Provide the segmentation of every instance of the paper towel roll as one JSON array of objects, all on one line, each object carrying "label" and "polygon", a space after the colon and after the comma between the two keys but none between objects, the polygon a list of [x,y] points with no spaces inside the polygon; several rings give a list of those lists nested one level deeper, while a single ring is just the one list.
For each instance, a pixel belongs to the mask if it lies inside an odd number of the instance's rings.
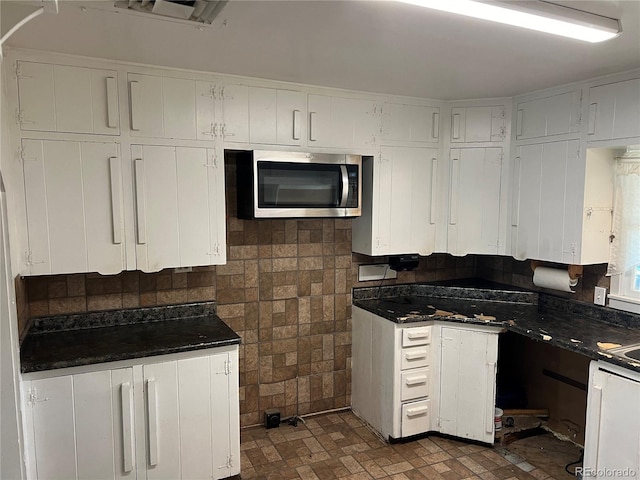
[{"label": "paper towel roll", "polygon": [[542,267],[538,267],[534,270],[533,281],[534,285],[545,288],[559,290],[574,293],[574,291],[570,289],[578,284],[578,279],[571,279],[567,270],[563,270],[554,268]]}]

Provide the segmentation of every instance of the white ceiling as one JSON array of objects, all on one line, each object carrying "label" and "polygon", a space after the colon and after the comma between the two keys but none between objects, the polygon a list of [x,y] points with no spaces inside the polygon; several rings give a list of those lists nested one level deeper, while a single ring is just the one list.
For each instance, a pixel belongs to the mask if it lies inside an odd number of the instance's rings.
[{"label": "white ceiling", "polygon": [[[448,100],[509,96],[602,75],[640,67],[640,0],[558,1],[554,2],[621,20],[623,32],[618,38],[599,44],[592,44],[430,10],[392,1],[334,1],[326,0],[268,1],[231,0],[212,26],[199,29],[194,25],[160,19],[154,16],[119,13],[110,8],[111,2],[96,1],[86,2],[61,0],[59,14],[39,16],[13,35],[7,43],[12,46],[166,66],[243,75],[309,84]],[[12,5],[3,0],[3,14]]]}]

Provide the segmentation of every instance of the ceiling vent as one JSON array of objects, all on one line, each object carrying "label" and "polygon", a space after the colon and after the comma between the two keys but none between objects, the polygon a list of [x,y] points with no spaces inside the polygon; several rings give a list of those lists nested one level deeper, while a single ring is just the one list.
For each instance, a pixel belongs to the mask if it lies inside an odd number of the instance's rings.
[{"label": "ceiling vent", "polygon": [[228,2],[228,0],[119,0],[114,3],[115,7],[127,9],[142,13],[148,13],[166,17],[196,22],[203,24],[211,24],[216,17]]}]

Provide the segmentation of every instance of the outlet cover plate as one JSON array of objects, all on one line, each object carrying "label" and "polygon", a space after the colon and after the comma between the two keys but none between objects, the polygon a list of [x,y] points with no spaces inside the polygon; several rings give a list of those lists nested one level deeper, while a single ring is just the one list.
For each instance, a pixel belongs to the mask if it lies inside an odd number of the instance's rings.
[{"label": "outlet cover plate", "polygon": [[602,287],[598,287],[596,286],[594,290],[594,304],[604,306],[606,302],[606,292],[607,292],[606,288]]}]

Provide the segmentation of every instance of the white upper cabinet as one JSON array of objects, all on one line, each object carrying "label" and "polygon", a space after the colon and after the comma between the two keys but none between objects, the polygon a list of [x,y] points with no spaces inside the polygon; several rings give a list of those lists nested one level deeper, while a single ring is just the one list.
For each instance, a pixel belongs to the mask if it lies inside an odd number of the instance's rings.
[{"label": "white upper cabinet", "polygon": [[[204,87],[194,80],[129,73],[128,76],[130,100],[130,134],[135,137],[167,138],[193,140],[202,139],[203,133],[209,131],[214,120],[204,117],[209,111],[207,101],[206,91],[202,91]],[[205,112],[197,112],[201,104]]]},{"label": "white upper cabinet", "polygon": [[517,260],[534,259],[569,264],[608,263],[613,191],[613,159],[601,156],[594,152],[581,153],[578,140],[525,145],[518,147],[513,168],[512,227],[512,254]]},{"label": "white upper cabinet", "polygon": [[382,106],[382,124],[380,137],[381,141],[414,142],[436,142],[439,140],[440,118],[440,108],[434,107],[396,103],[384,103]]},{"label": "white upper cabinet", "polygon": [[438,164],[438,149],[419,147],[385,147],[380,148],[379,157],[365,159],[363,166],[363,197],[362,216],[353,220],[353,251],[369,255],[379,255],[413,253],[429,256],[435,248],[436,208],[436,187]]},{"label": "white upper cabinet", "polygon": [[124,245],[123,196],[121,173],[121,159],[118,145],[113,143],[29,140],[25,139],[21,142],[27,215],[28,249],[24,274],[36,275],[86,272],[117,273],[125,268]]},{"label": "white upper cabinet", "polygon": [[301,146],[306,131],[305,114],[305,95],[299,91],[262,87],[228,84],[220,89],[222,102],[223,120],[220,127],[220,134],[226,142],[247,143],[274,145]]},{"label": "white upper cabinet", "polygon": [[503,104],[499,106],[484,106],[456,107],[452,108],[451,117],[451,143],[499,142],[501,142],[505,139],[506,131],[506,108]]},{"label": "white upper cabinet", "polygon": [[249,125],[250,139],[252,143],[300,146],[303,138],[303,125],[305,117],[305,94],[296,91],[256,87],[251,87],[249,91]]},{"label": "white upper cabinet", "polygon": [[580,129],[581,89],[517,103],[516,112],[516,140],[524,140],[566,134],[578,133]]},{"label": "white upper cabinet", "polygon": [[132,145],[132,152],[136,221],[135,232],[137,268],[143,271],[156,271],[169,267],[207,265],[226,263],[225,234],[224,168],[222,160],[216,157],[217,151],[206,148]]},{"label": "white upper cabinet", "polygon": [[[23,139],[22,150],[27,218],[28,248],[24,275],[94,272],[113,274],[128,268],[155,272],[163,268],[218,264],[226,262],[225,232],[224,171],[214,149],[184,147],[132,146],[133,168],[123,169],[118,145],[105,143],[31,140]],[[136,197],[125,205],[122,184],[125,177],[133,183]],[[135,259],[128,265],[125,249],[128,241],[135,241]],[[125,228],[125,210],[135,211],[134,224]]]},{"label": "white upper cabinet", "polygon": [[503,151],[499,146],[490,148],[459,148],[450,150],[450,179],[448,225],[448,252],[454,255],[479,254],[498,254],[500,231],[501,178]]},{"label": "white upper cabinet", "polygon": [[118,135],[120,131],[119,124],[117,78],[117,71],[41,63],[17,61],[17,70],[19,105],[18,118],[21,130],[74,133]]},{"label": "white upper cabinet", "polygon": [[308,147],[348,148],[357,150],[352,153],[360,153],[358,149],[370,150],[374,147],[380,127],[380,117],[377,113],[378,108],[374,100],[367,100],[320,95],[308,95]]},{"label": "white upper cabinet", "polygon": [[588,141],[608,140],[640,137],[640,78],[598,86],[590,88],[589,94]]}]

